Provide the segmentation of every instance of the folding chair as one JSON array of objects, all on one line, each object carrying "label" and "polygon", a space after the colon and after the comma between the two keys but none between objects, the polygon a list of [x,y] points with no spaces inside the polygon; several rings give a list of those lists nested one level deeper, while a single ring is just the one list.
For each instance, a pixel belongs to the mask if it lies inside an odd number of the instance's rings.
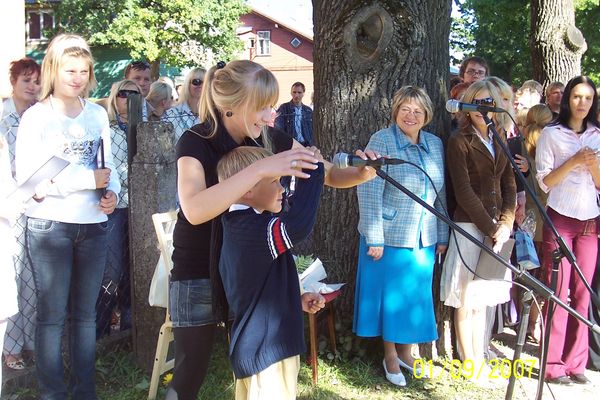
[{"label": "folding chair", "polygon": [[[158,387],[161,375],[174,368],[174,359],[167,359],[169,346],[173,339],[172,323],[168,306],[167,304],[165,320],[160,329],[157,344],[152,374],[149,389],[148,400],[155,400],[157,395]],[[152,215],[153,224],[157,235],[160,252],[164,260],[164,265],[167,270],[167,276],[169,275],[173,265],[171,257],[173,250],[173,232],[177,217],[177,211],[170,211],[163,213],[157,213]]]}]

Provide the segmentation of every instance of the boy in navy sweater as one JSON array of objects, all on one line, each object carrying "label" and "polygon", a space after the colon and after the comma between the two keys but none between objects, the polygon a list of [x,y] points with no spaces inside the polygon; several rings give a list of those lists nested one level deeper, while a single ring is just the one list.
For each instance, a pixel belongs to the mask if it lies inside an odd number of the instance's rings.
[{"label": "boy in navy sweater", "polygon": [[[298,276],[290,250],[293,244],[302,240],[308,236],[314,225],[324,178],[324,165],[320,162],[318,168],[310,172],[311,178],[298,180],[293,204],[288,211],[277,215],[282,209],[283,188],[277,178],[266,178],[260,181],[222,216],[223,240],[219,268],[227,299],[234,317],[231,334],[229,356],[236,379],[236,399],[295,399],[300,354],[306,351],[304,335],[302,310],[313,313],[324,307],[324,298],[317,293],[305,293],[301,295]],[[256,161],[273,154],[261,147],[238,147],[222,158],[217,167],[219,180],[224,180]]]}]

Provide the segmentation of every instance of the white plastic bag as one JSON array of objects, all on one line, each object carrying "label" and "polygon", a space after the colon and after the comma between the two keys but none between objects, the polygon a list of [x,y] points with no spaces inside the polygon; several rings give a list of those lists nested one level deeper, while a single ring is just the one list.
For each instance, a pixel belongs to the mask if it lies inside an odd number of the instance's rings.
[{"label": "white plastic bag", "polygon": [[168,302],[168,277],[167,268],[161,253],[153,274],[150,286],[148,301],[151,306],[167,308]]}]

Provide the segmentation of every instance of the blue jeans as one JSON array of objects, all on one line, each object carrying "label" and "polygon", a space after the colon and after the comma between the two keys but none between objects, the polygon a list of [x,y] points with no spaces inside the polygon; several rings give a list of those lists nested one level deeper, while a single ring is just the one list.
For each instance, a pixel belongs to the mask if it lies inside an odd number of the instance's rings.
[{"label": "blue jeans", "polygon": [[215,323],[212,310],[212,299],[210,279],[189,279],[191,280],[169,281],[169,303],[172,323],[174,327],[196,327]]},{"label": "blue jeans", "polygon": [[64,380],[63,361],[61,350],[61,340],[67,314],[70,318],[69,348],[70,352],[70,387],[73,399],[97,400],[95,388],[95,362],[96,318],[95,305],[106,263],[108,226],[106,222],[91,224],[73,224],[33,218],[29,218],[27,224],[27,247],[32,266],[37,293],[37,324],[35,350],[37,375],[41,398],[49,400],[67,399],[69,390]]}]

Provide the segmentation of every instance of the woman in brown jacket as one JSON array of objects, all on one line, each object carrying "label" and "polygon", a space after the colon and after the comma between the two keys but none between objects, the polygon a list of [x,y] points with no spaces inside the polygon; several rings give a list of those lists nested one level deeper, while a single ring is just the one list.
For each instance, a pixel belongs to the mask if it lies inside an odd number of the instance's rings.
[{"label": "woman in brown jacket", "polygon": [[[489,132],[482,115],[478,112],[458,112],[459,131],[449,138],[447,146],[447,165],[457,203],[453,218],[462,228],[483,242],[484,235],[493,239],[493,249],[498,252],[509,238],[514,219],[516,202],[516,189],[513,171],[507,158]],[[465,375],[483,384],[487,383],[488,374],[483,355],[486,307],[509,301],[510,273],[506,270],[505,281],[474,279],[474,271],[479,259],[480,249],[461,235],[453,234],[450,240],[448,253],[442,273],[441,300],[447,305],[455,308],[455,323],[459,353],[465,365],[465,370],[473,368],[477,373]],[[479,103],[487,105],[501,105],[501,98],[496,88],[486,80],[471,85],[464,94],[462,101],[469,103]],[[505,115],[491,115],[497,125],[503,125]]]}]

